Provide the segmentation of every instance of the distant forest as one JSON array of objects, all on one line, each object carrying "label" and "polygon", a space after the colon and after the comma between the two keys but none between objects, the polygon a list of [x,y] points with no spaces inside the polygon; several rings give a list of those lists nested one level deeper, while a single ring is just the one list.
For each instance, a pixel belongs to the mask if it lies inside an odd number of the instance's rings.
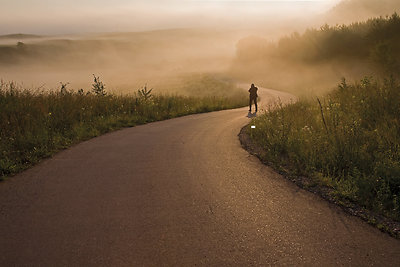
[{"label": "distant forest", "polygon": [[[260,80],[265,84],[278,83],[277,78],[285,79],[285,75],[291,79],[303,73],[298,79],[307,79],[306,74],[318,72],[317,77],[336,80],[343,76],[358,78],[363,75],[374,75],[378,76],[399,75],[400,71],[400,18],[396,12],[392,16],[385,18],[380,17],[371,19],[365,22],[360,22],[347,25],[330,26],[326,24],[319,29],[308,29],[302,34],[296,33],[282,38],[274,43],[262,38],[253,37],[242,39],[237,46],[237,55],[234,70],[237,74]],[[308,80],[315,80],[314,76]],[[307,82],[302,84],[307,87]]]}]

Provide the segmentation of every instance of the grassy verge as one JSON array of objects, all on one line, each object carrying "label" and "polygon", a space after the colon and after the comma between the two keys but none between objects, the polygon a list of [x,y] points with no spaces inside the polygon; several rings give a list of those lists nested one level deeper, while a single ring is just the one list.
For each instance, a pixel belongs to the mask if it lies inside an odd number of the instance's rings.
[{"label": "grassy verge", "polygon": [[396,221],[400,221],[400,84],[391,79],[379,82],[367,78],[358,83],[349,86],[344,80],[337,89],[321,99],[304,99],[286,106],[279,105],[268,112],[254,119],[252,125],[256,125],[256,129],[246,129],[252,141],[263,151],[260,157],[277,168],[283,169],[292,175],[309,177],[315,186],[320,185],[329,187],[331,196],[339,200],[348,200],[376,213],[383,215]]},{"label": "grassy verge", "polygon": [[[62,87],[61,92],[35,92],[31,90],[25,90],[12,83],[0,83],[0,180],[19,172],[62,149],[66,148],[74,144],[113,130],[190,114],[240,107],[247,105],[247,98],[245,92],[235,94],[230,97],[211,97],[207,96],[197,97],[170,95],[152,95],[145,91],[139,91],[133,95],[105,95],[104,86],[98,79],[94,81],[92,93],[77,92],[67,91],[65,83]],[[234,86],[230,85],[234,91]]]}]

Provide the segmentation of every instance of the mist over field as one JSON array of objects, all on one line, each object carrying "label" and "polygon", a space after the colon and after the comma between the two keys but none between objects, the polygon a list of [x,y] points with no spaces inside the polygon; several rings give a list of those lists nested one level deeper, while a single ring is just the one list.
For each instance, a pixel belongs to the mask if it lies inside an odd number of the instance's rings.
[{"label": "mist over field", "polygon": [[61,1],[37,1],[33,3],[29,1],[5,1],[0,12],[0,59],[0,77],[5,80],[23,83],[25,87],[40,87],[51,88],[58,87],[60,82],[69,82],[69,89],[90,88],[92,74],[100,75],[110,91],[128,92],[146,84],[160,92],[179,91],[190,78],[197,80],[206,75],[225,80],[235,79],[228,72],[236,55],[236,45],[239,40],[250,35],[259,35],[276,40],[284,33],[304,29],[310,22],[310,17],[325,11],[331,6],[334,1],[312,1],[308,2],[286,1],[124,1],[117,1],[111,5],[104,1],[92,1],[86,0],[78,5]]},{"label": "mist over field", "polygon": [[232,76],[245,80],[251,80],[266,87],[287,91],[299,95],[312,95],[325,93],[335,88],[342,78],[346,78],[350,81],[357,81],[372,76],[382,80],[390,76],[398,77],[400,72],[400,20],[396,12],[400,11],[400,5],[398,1],[390,0],[381,1],[369,0],[346,0],[340,2],[325,13],[315,17],[312,24],[304,30],[295,30],[288,34],[282,34],[277,40],[261,35],[248,36],[238,41],[235,59],[230,70]]},{"label": "mist over field", "polygon": [[331,9],[327,13],[324,17],[325,21],[331,24],[340,23],[348,23],[355,22],[368,19],[372,17],[380,16],[384,17],[390,15],[396,11],[399,12],[400,10],[400,1],[390,0],[345,0],[340,2]]},{"label": "mist over field", "polygon": [[91,77],[93,73],[100,76],[105,81],[109,88],[125,92],[140,87],[147,83],[151,86],[166,88],[168,85],[175,84],[177,80],[200,73],[216,73],[220,72],[228,67],[229,60],[234,54],[234,45],[238,35],[233,32],[220,32],[210,29],[206,30],[198,29],[177,29],[175,30],[164,30],[133,33],[119,33],[101,34],[55,38],[42,37],[38,38],[21,39],[19,45],[8,45],[0,46],[0,71],[2,78],[8,80],[23,81],[26,85],[33,84],[37,86],[44,84],[48,86],[55,86],[60,82],[70,82],[70,87],[81,88],[87,88],[91,83]]},{"label": "mist over field", "polygon": [[70,89],[89,89],[92,82],[92,73],[100,76],[110,91],[128,93],[136,90],[146,84],[160,92],[173,92],[188,93],[186,84],[190,81],[200,82],[206,76],[216,80],[243,83],[255,82],[267,87],[294,92],[312,92],[329,88],[345,75],[358,78],[372,69],[365,63],[369,58],[340,61],[332,54],[333,61],[320,60],[313,62],[292,59],[317,53],[321,42],[310,40],[315,46],[307,46],[307,50],[293,49],[297,38],[312,28],[318,29],[326,23],[333,24],[362,20],[371,16],[390,15],[400,6],[395,0],[386,0],[383,6],[380,1],[337,0],[315,1],[130,1],[119,0],[112,4],[102,1],[87,0],[77,4],[60,1],[7,1],[3,2],[0,14],[0,78],[6,81],[14,81],[26,87],[53,89],[59,87],[60,82],[67,83]]},{"label": "mist over field", "polygon": [[10,34],[22,32],[43,35],[102,32],[131,32],[177,28],[191,28],[198,27],[246,29],[257,27],[265,27],[272,28],[292,20],[308,20],[313,16],[325,12],[339,0],[306,1],[268,0],[184,0],[116,0],[111,2],[103,0],[84,0],[77,3],[73,1],[55,0],[51,1],[45,0],[32,1],[26,0],[17,1],[3,0],[0,15],[2,22],[0,26],[0,34]]}]

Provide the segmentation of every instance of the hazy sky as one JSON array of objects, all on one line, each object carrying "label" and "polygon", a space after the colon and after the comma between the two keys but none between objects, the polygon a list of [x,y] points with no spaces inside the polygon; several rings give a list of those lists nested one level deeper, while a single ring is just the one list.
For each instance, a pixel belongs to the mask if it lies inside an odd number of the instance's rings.
[{"label": "hazy sky", "polygon": [[254,0],[250,1],[242,0],[160,0],[60,0],[0,0],[0,34],[18,33],[55,34],[98,32],[131,31],[186,27],[205,26],[211,27],[216,26],[251,27],[256,23],[274,20],[291,19],[311,16],[317,13],[322,13],[340,0],[310,0],[306,1],[286,0]]}]

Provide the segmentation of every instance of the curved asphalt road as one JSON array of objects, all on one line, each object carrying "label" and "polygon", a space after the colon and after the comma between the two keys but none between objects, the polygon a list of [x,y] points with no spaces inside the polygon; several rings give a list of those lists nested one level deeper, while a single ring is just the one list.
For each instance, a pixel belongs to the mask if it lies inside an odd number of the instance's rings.
[{"label": "curved asphalt road", "polygon": [[[283,265],[329,266],[340,265],[363,266],[398,266],[400,262],[400,241],[394,239],[310,193],[300,189],[271,170],[241,148],[237,135],[241,127],[249,122],[245,108],[183,117],[122,130],[87,141],[65,151],[29,170],[0,184],[0,266],[177,266],[210,265],[214,266]],[[289,95],[270,90],[262,90],[263,100],[270,100],[278,96],[285,101]]]}]

